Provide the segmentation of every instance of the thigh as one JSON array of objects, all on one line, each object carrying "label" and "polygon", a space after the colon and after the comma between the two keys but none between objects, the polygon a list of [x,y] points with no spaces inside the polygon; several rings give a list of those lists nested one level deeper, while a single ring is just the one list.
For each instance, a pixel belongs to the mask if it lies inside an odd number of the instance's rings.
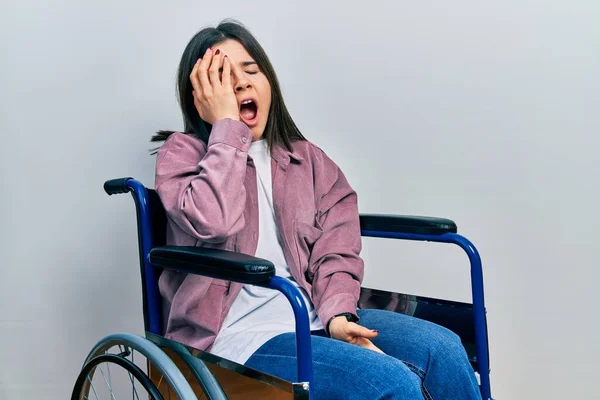
[{"label": "thigh", "polygon": [[[428,321],[389,311],[373,309],[362,309],[357,311],[360,318],[359,324],[370,329],[375,329],[379,331],[378,336],[372,340],[374,344],[387,354],[404,362],[414,370],[427,371],[431,360],[435,355],[446,350],[456,353],[458,348],[458,357],[463,357],[460,353],[462,349],[459,337],[448,329]],[[465,362],[467,353],[463,351]]]},{"label": "thigh", "polygon": [[[395,358],[326,337],[312,336],[312,346],[314,377],[313,388],[316,399],[403,399],[422,399],[420,378],[403,363]],[[256,351],[245,364],[250,367],[292,382],[297,382],[297,367],[295,333],[286,333],[273,338]]]}]

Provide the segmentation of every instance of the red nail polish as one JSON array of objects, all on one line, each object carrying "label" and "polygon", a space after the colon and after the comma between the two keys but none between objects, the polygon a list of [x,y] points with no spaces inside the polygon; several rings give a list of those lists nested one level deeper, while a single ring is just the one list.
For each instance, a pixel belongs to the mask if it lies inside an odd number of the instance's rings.
[{"label": "red nail polish", "polygon": [[220,53],[220,49],[217,49],[215,53],[215,55],[221,54]]},{"label": "red nail polish", "polygon": [[380,333],[379,332],[378,330],[372,330],[372,332],[376,333]]}]

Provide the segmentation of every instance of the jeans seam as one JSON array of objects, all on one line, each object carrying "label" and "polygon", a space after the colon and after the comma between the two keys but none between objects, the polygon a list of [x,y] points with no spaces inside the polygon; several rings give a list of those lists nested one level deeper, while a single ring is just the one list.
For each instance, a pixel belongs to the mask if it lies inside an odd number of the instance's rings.
[{"label": "jeans seam", "polygon": [[404,364],[408,366],[411,370],[419,376],[421,380],[421,386],[423,394],[425,398],[425,400],[434,400],[433,397],[428,390],[425,385],[426,371],[425,371],[419,367],[407,361],[401,360]]},{"label": "jeans seam", "polygon": [[412,369],[413,369],[417,370],[415,371],[423,380],[426,376],[426,372],[424,370],[410,362],[403,360],[399,360],[401,361]]},{"label": "jeans seam", "polygon": [[423,393],[425,396],[425,400],[434,400],[433,396],[432,396],[423,383],[422,387],[423,391]]},{"label": "jeans seam", "polygon": [[[261,354],[256,354],[252,356],[254,357],[258,357],[279,358],[295,359],[298,357],[290,356],[277,355]],[[326,363],[315,361],[313,359],[313,364],[317,364],[325,366],[329,368],[333,367],[334,368],[338,368],[338,369],[347,373],[352,372],[344,368],[342,368],[337,365],[326,364]],[[384,393],[380,389],[369,382],[365,382],[380,394],[381,397]]]}]

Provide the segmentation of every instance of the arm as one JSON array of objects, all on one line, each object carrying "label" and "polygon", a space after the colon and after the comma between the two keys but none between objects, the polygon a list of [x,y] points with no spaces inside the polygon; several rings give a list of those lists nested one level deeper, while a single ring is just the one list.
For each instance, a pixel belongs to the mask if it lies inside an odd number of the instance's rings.
[{"label": "arm", "polygon": [[313,274],[312,285],[312,300],[322,323],[326,325],[334,315],[345,313],[349,313],[355,316],[357,321],[356,309],[360,293],[360,288],[363,277],[364,265],[363,261],[359,254],[362,248],[357,200],[356,192],[351,188],[341,170],[326,155],[322,153],[321,175],[317,180],[317,185],[322,185],[317,191],[318,198],[317,211],[317,222],[323,230],[323,234],[315,243],[312,250],[309,263],[309,276]]},{"label": "arm", "polygon": [[244,185],[247,161],[247,152],[252,140],[252,132],[245,124],[229,119],[223,119],[214,122],[206,150],[203,143],[196,138],[181,134],[175,134],[158,150],[155,186],[168,215],[180,228],[190,235],[207,242],[222,242],[228,237],[240,231],[244,225],[245,189]]}]

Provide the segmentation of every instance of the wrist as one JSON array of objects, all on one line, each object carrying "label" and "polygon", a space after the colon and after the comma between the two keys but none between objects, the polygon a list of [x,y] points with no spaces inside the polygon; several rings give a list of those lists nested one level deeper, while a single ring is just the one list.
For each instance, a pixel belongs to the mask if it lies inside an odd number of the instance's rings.
[{"label": "wrist", "polygon": [[350,322],[343,316],[339,316],[337,317],[333,317],[328,325],[328,331],[330,336],[333,337],[335,333],[336,332],[337,332],[339,328]]},{"label": "wrist", "polygon": [[354,314],[346,312],[347,313],[342,313],[334,315],[327,323],[325,329],[327,333],[331,333],[331,328],[333,324],[334,320],[337,320],[336,325],[340,325],[341,323],[354,322],[358,322],[358,319]]}]

